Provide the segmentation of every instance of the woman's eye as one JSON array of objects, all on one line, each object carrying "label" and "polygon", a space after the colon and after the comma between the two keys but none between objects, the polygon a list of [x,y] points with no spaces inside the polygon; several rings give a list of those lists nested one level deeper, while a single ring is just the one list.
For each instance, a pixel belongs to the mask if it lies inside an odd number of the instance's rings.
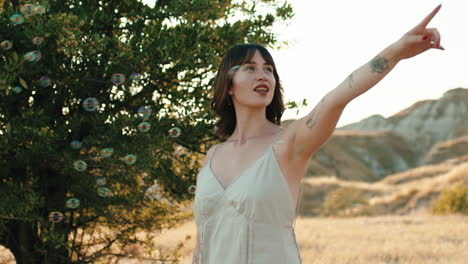
[{"label": "woman's eye", "polygon": [[249,66],[245,69],[250,70],[254,70],[254,67],[253,66]]},{"label": "woman's eye", "polygon": [[265,69],[269,72],[273,72],[273,68],[268,67],[268,68]]}]

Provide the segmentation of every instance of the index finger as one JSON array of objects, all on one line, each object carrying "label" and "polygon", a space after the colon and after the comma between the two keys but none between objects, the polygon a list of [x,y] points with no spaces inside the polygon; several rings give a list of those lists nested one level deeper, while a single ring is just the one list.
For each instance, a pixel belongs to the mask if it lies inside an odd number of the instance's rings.
[{"label": "index finger", "polygon": [[441,8],[441,4],[439,4],[429,15],[424,18],[424,20],[418,25],[421,26],[426,27],[432,19],[437,13],[440,9]]}]

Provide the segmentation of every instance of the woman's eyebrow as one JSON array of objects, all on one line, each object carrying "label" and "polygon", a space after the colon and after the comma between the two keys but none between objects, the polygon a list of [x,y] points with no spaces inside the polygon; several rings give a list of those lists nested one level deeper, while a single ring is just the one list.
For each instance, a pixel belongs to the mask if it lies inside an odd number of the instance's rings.
[{"label": "woman's eyebrow", "polygon": [[[248,62],[244,62],[243,65],[246,64],[258,64],[254,61],[246,61]],[[264,65],[274,66],[272,64],[265,62]]]}]

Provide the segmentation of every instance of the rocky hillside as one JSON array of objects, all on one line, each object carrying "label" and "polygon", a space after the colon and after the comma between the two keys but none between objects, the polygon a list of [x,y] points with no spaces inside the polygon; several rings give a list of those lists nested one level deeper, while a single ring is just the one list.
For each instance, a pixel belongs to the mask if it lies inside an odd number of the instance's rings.
[{"label": "rocky hillside", "polygon": [[416,162],[416,155],[413,149],[405,142],[404,138],[397,134],[390,131],[335,131],[332,136],[321,149],[317,151],[310,161],[307,176],[333,175],[340,179],[371,182],[379,180],[385,176],[390,174],[407,170],[414,167]]},{"label": "rocky hillside", "polygon": [[[442,190],[451,188],[460,181],[468,186],[468,155],[464,155],[455,160],[442,162],[438,164],[422,166],[403,172],[393,174],[380,181],[372,183],[357,181],[349,181],[338,179],[335,177],[320,177],[308,178],[304,180],[303,192],[300,204],[299,214],[305,216],[322,216],[322,207],[327,199],[333,199],[333,193],[337,190],[344,189],[354,193],[358,193],[364,198],[364,203],[344,208],[339,215],[346,216],[354,216],[365,215],[369,216],[388,215],[396,214],[401,215],[406,215],[421,212],[429,213],[432,206],[433,201],[438,198]],[[348,199],[353,196],[347,196],[334,199],[338,203],[346,203],[346,201],[341,201],[338,199]]]},{"label": "rocky hillside", "polygon": [[424,164],[436,164],[445,161],[456,161],[462,156],[468,153],[468,136],[460,137],[455,139],[442,142],[435,144],[421,162]]},{"label": "rocky hillside", "polygon": [[[310,160],[306,177],[332,176],[346,180],[374,182],[380,180],[389,175],[425,165],[438,163],[459,157],[468,153],[468,89],[458,88],[446,92],[439,100],[427,100],[418,102],[394,115],[388,118],[378,115],[374,115],[359,122],[338,128],[334,132],[332,136]],[[287,127],[293,120],[283,121],[283,126]]]},{"label": "rocky hillside", "polygon": [[400,135],[410,144],[421,157],[431,149],[434,144],[466,135],[468,135],[468,89],[461,88],[457,88],[448,91],[440,98],[436,100],[427,100],[418,102],[394,115],[387,118],[377,115],[372,116],[359,122],[338,128],[338,130],[358,130],[363,131],[386,130],[391,131]]}]

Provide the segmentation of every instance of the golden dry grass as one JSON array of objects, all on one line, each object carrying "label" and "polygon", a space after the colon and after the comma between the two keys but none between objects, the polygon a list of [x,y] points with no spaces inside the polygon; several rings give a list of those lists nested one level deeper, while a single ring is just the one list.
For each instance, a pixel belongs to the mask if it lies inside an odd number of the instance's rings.
[{"label": "golden dry grass", "polygon": [[[468,257],[468,216],[457,215],[439,216],[432,216],[422,211],[410,216],[395,216],[361,217],[344,219],[319,217],[315,218],[307,218],[299,217],[296,222],[296,234],[302,258],[304,264],[427,264],[466,264]],[[191,258],[195,244],[196,226],[193,220],[177,228],[163,232],[157,240],[161,248],[174,248],[180,241],[185,241],[180,264],[191,264]],[[3,255],[0,259],[1,264],[14,264],[14,260],[6,261],[8,250],[0,249]],[[127,259],[118,262],[122,264],[139,263],[156,263],[135,259]],[[192,239],[186,240],[187,234]]]},{"label": "golden dry grass", "polygon": [[[324,191],[321,196],[334,189],[342,187],[354,187],[377,195],[368,201],[374,206],[384,205],[381,213],[386,216],[342,218],[310,217],[298,217],[295,228],[302,258],[304,264],[400,264],[468,264],[468,216],[461,215],[435,216],[430,214],[430,203],[426,202],[418,205],[419,201],[430,194],[438,194],[445,187],[451,186],[461,180],[468,184],[468,162],[458,163],[432,165],[389,176],[382,181],[370,183],[347,181],[331,177],[307,178],[303,183],[312,189]],[[196,224],[192,220],[175,228],[161,232],[154,241],[156,248],[164,251],[174,249],[179,243],[184,242],[180,264],[190,264],[195,244]],[[158,263],[149,259],[148,249],[137,246],[118,250],[141,258],[125,259],[118,262],[122,264],[145,263]],[[8,250],[0,246],[0,264],[14,264],[15,262]],[[403,212],[407,215],[392,215],[387,205],[391,206],[400,203],[403,198],[403,207],[396,212]],[[194,210],[191,205],[188,210]]]},{"label": "golden dry grass", "polygon": [[[345,219],[329,218],[298,218],[296,222],[296,234],[302,258],[304,264],[409,264],[466,264],[468,259],[468,216],[457,215],[439,216],[433,216],[423,213],[410,216],[396,216],[362,217]],[[181,264],[191,264],[191,258],[195,244],[194,239],[196,232],[195,222],[191,221],[178,228],[164,233],[160,242],[167,246],[174,245],[179,241],[183,241],[188,234],[193,238],[185,243]]]}]

